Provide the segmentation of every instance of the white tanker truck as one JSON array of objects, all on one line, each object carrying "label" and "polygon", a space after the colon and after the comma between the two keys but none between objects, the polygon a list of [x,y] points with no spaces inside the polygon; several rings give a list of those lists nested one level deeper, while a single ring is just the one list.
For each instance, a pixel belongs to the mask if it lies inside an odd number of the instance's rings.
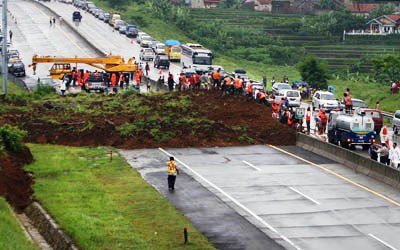
[{"label": "white tanker truck", "polygon": [[368,149],[371,143],[374,143],[376,140],[376,134],[374,130],[374,121],[370,116],[366,116],[365,113],[360,110],[356,110],[353,114],[348,114],[342,111],[331,111],[329,115],[328,124],[328,142],[347,148],[354,149],[356,145],[362,145],[364,149]]}]

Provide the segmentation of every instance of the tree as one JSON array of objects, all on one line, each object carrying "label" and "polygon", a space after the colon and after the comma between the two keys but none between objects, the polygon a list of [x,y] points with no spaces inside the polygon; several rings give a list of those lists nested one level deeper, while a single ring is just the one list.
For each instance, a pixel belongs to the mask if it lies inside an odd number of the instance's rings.
[{"label": "tree", "polygon": [[313,55],[310,55],[310,54],[305,57],[303,61],[300,62],[297,66],[298,70],[299,70],[303,80],[309,83],[312,87],[322,89],[326,89],[327,87],[328,73],[327,65],[323,62],[319,60]]},{"label": "tree", "polygon": [[399,79],[400,73],[400,55],[387,55],[380,58],[372,60],[374,71],[374,78],[378,81],[384,83],[388,83],[392,80],[397,81],[395,80]]},{"label": "tree", "polygon": [[374,9],[368,13],[371,18],[375,18],[384,15],[393,14],[396,10],[396,5],[392,3],[387,3],[387,4],[379,6],[378,8]]}]

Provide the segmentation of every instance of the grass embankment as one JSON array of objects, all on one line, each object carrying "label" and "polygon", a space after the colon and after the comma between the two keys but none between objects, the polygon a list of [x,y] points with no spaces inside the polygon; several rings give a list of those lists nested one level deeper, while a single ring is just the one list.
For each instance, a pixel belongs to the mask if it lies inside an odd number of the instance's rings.
[{"label": "grass embankment", "polygon": [[[13,82],[9,81],[8,82],[8,93],[13,94],[22,94],[24,91],[20,86]],[[0,93],[2,93],[2,89],[3,85],[2,82],[2,77],[0,77],[0,91],[1,91]]]},{"label": "grass embankment", "polygon": [[16,218],[13,215],[8,204],[7,203],[4,198],[0,197],[0,249],[5,250],[35,250],[39,248],[33,244],[35,243],[30,242],[24,233],[22,229],[18,223]]},{"label": "grass embankment", "polygon": [[[36,160],[34,164],[28,165],[26,169],[35,173],[35,196],[53,216],[56,220],[75,240],[79,247],[86,250],[113,249],[213,249],[212,245],[191,225],[189,221],[172,206],[169,202],[150,186],[120,157],[114,153],[112,162],[110,162],[105,148],[78,148],[49,145],[29,145]],[[190,235],[190,245],[183,245],[183,227],[188,227]]]}]

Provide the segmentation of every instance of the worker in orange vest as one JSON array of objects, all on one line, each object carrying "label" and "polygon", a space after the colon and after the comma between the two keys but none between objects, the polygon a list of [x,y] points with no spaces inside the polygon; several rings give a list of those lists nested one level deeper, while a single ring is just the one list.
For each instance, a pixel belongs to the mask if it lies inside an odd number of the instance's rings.
[{"label": "worker in orange vest", "polygon": [[311,112],[310,107],[308,107],[306,113],[305,117],[306,121],[307,130],[307,134],[310,134],[310,128],[311,116]]},{"label": "worker in orange vest", "polygon": [[213,87],[216,88],[216,86],[219,90],[220,86],[221,78],[220,71],[221,69],[219,68],[218,70],[214,72],[212,76],[213,80]]},{"label": "worker in orange vest", "polygon": [[116,78],[117,78],[115,73],[112,73],[111,77],[111,81],[112,87],[115,87],[117,82]]},{"label": "worker in orange vest", "polygon": [[233,90],[232,81],[230,77],[228,76],[227,75],[224,79],[224,83],[222,87],[223,92],[227,93],[231,93],[232,95]]},{"label": "worker in orange vest", "polygon": [[120,73],[119,80],[119,86],[121,90],[122,90],[124,86],[125,78],[123,73]]},{"label": "worker in orange vest", "polygon": [[77,74],[77,78],[78,86],[81,86],[82,82],[82,74],[81,70],[78,70]]},{"label": "worker in orange vest", "polygon": [[260,91],[259,91],[257,95],[257,98],[258,102],[259,102],[265,105],[267,101],[266,98],[266,94],[264,92]]},{"label": "worker in orange vest", "polygon": [[253,81],[250,81],[247,85],[247,95],[249,99],[252,99],[253,95],[253,87],[252,85]]},{"label": "worker in orange vest", "polygon": [[277,104],[275,99],[273,99],[271,105],[271,106],[273,113],[280,111],[279,110],[279,105]]},{"label": "worker in orange vest", "polygon": [[242,94],[243,86],[243,80],[239,77],[241,76],[236,76],[238,77],[234,80],[234,84],[235,92],[240,95]]},{"label": "worker in orange vest", "polygon": [[168,163],[168,186],[169,190],[174,190],[174,187],[176,179],[177,174],[179,174],[179,170],[176,165],[174,159],[171,155],[170,160]]},{"label": "worker in orange vest", "polygon": [[323,109],[320,109],[318,116],[319,116],[321,124],[320,129],[320,134],[325,134],[327,122],[328,120],[328,118],[326,114]]}]

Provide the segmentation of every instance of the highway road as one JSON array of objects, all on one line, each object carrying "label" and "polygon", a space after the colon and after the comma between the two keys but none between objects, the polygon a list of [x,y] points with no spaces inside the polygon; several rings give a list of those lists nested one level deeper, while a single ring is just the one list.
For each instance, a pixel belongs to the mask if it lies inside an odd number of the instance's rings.
[{"label": "highway road", "polygon": [[[273,239],[287,249],[308,250],[352,250],[356,249],[371,250],[400,250],[400,194],[397,190],[369,178],[361,174],[356,174],[349,169],[335,162],[296,147],[249,146],[247,147],[167,149],[126,150],[121,152],[133,168],[137,169],[146,180],[178,207],[185,203],[188,218],[197,222],[199,217],[205,220],[216,219],[211,216],[218,213],[218,205],[201,206],[203,197],[198,195],[198,187],[191,187],[178,175],[175,193],[167,191],[166,168],[169,154],[174,156],[180,169],[200,183],[204,187],[262,231],[268,237]],[[214,223],[225,230],[230,233],[229,218],[222,217]],[[242,239],[243,249],[263,249],[253,246],[248,240]],[[264,240],[261,237],[250,241]],[[207,228],[203,228],[204,232],[207,236]],[[188,207],[188,202],[193,207]]]},{"label": "highway road", "polygon": [[[38,77],[48,76],[51,64],[41,64],[37,66],[36,75],[33,75],[33,70],[27,66],[32,63],[32,57],[34,54],[70,57],[80,56],[87,57],[96,57],[96,52],[73,34],[70,33],[67,28],[59,25],[50,26],[49,22],[50,18],[49,14],[30,1],[9,0],[8,3],[8,8],[11,14],[8,15],[8,19],[9,27],[13,32],[12,48],[18,49],[21,55],[22,60],[26,66],[26,70],[29,87],[31,87],[35,84]],[[12,14],[17,19],[17,24],[11,16]],[[86,66],[85,68],[91,68]]]},{"label": "highway road", "polygon": [[[264,244],[271,244],[271,249],[281,249],[269,240],[271,238],[286,248],[291,249],[385,249],[400,250],[400,241],[397,237],[400,233],[400,196],[398,191],[364,176],[322,157],[302,150],[296,147],[251,146],[245,147],[186,149],[154,149],[121,151],[130,164],[140,172],[147,181],[153,185],[179,208],[186,199],[186,215],[193,221],[199,223],[209,217],[207,227],[202,227],[205,234],[211,238],[223,235],[222,240],[234,238],[236,232],[243,232],[243,240],[236,249],[263,249]],[[10,28],[14,31],[13,46],[20,50],[24,63],[28,65],[33,54],[47,55],[94,57],[98,54],[61,24],[50,28],[48,13],[30,1],[10,0],[9,9],[19,23],[11,23]],[[111,27],[88,14],[83,13],[82,23],[74,27],[105,53],[118,54],[126,58],[134,56],[138,58],[140,47],[136,42],[112,31]],[[177,191],[170,194],[166,189],[165,163],[169,154],[174,155],[187,176],[185,186],[178,176]],[[72,24],[71,13],[76,9],[72,6],[56,2],[44,3],[63,17],[64,21]],[[32,78],[47,75],[50,65],[39,65],[35,76],[27,69],[28,76]],[[174,63],[170,70],[176,77],[180,71],[180,64]],[[150,72],[152,80],[159,78],[159,72],[152,67]],[[230,209],[235,211],[223,220],[218,217]],[[201,198],[195,196],[200,188],[204,188]],[[201,202],[210,197],[208,206],[202,206]],[[221,244],[221,248],[232,249],[232,245]],[[194,185],[191,178],[197,180],[202,186]],[[235,229],[233,221],[238,222],[239,227]],[[162,74],[166,76],[169,70],[164,70]],[[211,199],[210,194],[214,197],[219,199]],[[250,236],[244,232],[251,232]]]}]

